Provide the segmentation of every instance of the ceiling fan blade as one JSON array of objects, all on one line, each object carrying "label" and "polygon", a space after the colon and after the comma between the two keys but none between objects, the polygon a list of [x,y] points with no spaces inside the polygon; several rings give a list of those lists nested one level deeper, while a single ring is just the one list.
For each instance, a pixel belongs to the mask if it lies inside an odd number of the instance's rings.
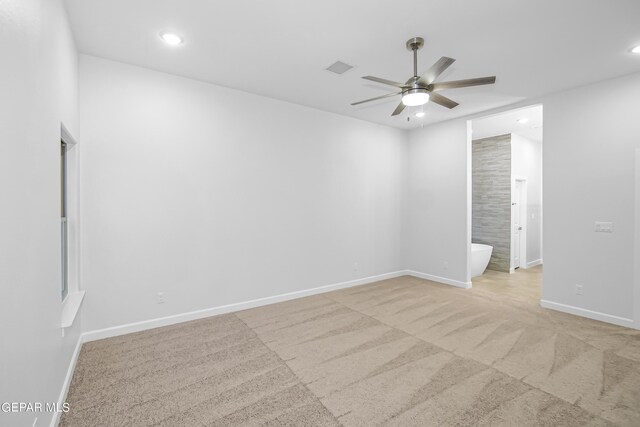
[{"label": "ceiling fan blade", "polygon": [[404,103],[400,102],[399,104],[391,115],[394,116],[398,115],[403,111],[405,107]]},{"label": "ceiling fan blade", "polygon": [[353,106],[368,102],[386,98],[394,96],[401,95],[402,93],[403,92],[400,92],[396,93],[391,93],[376,97],[356,102],[349,104]]},{"label": "ceiling fan blade", "polygon": [[443,72],[450,66],[455,62],[455,59],[447,57],[441,57],[438,61],[429,68],[420,78],[417,82],[423,85],[428,85],[432,83]]},{"label": "ceiling fan blade", "polygon": [[486,77],[445,82],[437,83],[432,84],[432,90],[437,91],[445,89],[450,89],[466,87],[475,86],[481,85],[494,84],[496,80],[496,76]]},{"label": "ceiling fan blade", "polygon": [[361,78],[368,80],[388,85],[394,86],[399,88],[403,88],[408,87],[408,86],[402,83],[389,80],[372,76],[364,76]]},{"label": "ceiling fan blade", "polygon": [[434,102],[447,108],[451,109],[459,105],[458,103],[448,98],[437,93],[431,92],[430,95],[430,101]]}]

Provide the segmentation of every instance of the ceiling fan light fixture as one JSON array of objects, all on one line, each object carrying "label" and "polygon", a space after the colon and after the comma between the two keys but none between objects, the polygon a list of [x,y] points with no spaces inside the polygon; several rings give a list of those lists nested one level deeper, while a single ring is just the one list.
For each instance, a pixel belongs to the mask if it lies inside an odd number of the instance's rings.
[{"label": "ceiling fan light fixture", "polygon": [[429,94],[427,90],[422,88],[418,88],[414,89],[410,89],[404,92],[402,96],[402,103],[406,106],[418,106],[426,104],[429,100]]}]

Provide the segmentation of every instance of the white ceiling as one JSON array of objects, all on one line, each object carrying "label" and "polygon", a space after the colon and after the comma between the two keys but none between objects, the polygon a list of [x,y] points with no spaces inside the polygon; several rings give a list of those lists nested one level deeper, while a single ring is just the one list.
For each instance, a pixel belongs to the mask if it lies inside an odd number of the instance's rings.
[{"label": "white ceiling", "polygon": [[[629,54],[629,49],[640,42],[640,0],[455,0],[324,0],[312,1],[290,0],[64,0],[80,52],[213,83],[381,124],[407,129],[482,111],[553,92],[640,71],[640,55]],[[442,55],[458,59],[437,81],[497,75],[497,84],[490,86],[450,90],[442,93],[461,104],[452,111],[431,103],[425,107],[426,117],[407,122],[408,113],[398,117],[389,116],[399,101],[394,98],[354,107],[349,103],[391,92],[388,87],[360,79],[365,74],[404,82],[412,73],[412,57],[404,42],[414,36],[424,37],[426,46],[419,52],[418,72],[422,73]],[[177,47],[166,46],[157,35],[162,30],[173,30],[184,36],[186,43]],[[337,59],[356,67],[342,75],[336,75],[324,70]]]},{"label": "white ceiling", "polygon": [[[506,112],[472,120],[472,134],[474,140],[500,135],[515,133],[534,141],[542,142],[543,130],[543,105],[536,106],[511,110]],[[519,119],[527,119],[527,123],[520,123]]]}]

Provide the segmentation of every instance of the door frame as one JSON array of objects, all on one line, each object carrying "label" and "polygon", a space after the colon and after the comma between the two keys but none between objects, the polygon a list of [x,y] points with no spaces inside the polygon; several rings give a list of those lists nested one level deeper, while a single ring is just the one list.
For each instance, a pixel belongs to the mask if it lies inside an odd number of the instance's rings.
[{"label": "door frame", "polygon": [[640,254],[640,147],[635,150],[635,214],[634,259],[634,280],[635,284],[634,289],[634,328],[640,330],[640,260],[638,257]]},{"label": "door frame", "polygon": [[[527,234],[528,230],[527,223],[527,177],[521,176],[513,176],[511,184],[512,204],[514,199],[513,195],[515,194],[517,181],[521,183],[519,216],[518,221],[522,229],[520,236],[519,254],[520,264],[518,268],[523,269],[527,269],[527,253],[526,249],[527,245]],[[513,217],[513,208],[511,211],[511,239],[510,262],[510,273],[515,273],[514,242],[515,231],[514,228],[514,222],[516,218]]]}]

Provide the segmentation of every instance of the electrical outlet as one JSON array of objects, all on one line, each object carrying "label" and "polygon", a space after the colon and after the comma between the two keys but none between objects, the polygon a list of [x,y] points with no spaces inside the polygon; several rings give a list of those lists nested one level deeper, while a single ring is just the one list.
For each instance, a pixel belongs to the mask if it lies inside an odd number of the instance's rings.
[{"label": "electrical outlet", "polygon": [[359,271],[359,263],[357,262],[355,262],[353,266],[353,271],[355,272]]},{"label": "electrical outlet", "polygon": [[444,270],[448,270],[449,265],[448,261],[443,261],[443,268]]},{"label": "electrical outlet", "polygon": [[575,285],[576,289],[576,294],[579,295],[583,295],[583,286],[579,284],[577,284]]},{"label": "electrical outlet", "polygon": [[594,224],[594,231],[597,232],[608,233],[612,233],[613,231],[613,223],[611,222],[604,222],[596,221]]},{"label": "electrical outlet", "polygon": [[159,304],[163,304],[165,301],[165,297],[164,292],[158,292],[156,295],[156,302]]}]

